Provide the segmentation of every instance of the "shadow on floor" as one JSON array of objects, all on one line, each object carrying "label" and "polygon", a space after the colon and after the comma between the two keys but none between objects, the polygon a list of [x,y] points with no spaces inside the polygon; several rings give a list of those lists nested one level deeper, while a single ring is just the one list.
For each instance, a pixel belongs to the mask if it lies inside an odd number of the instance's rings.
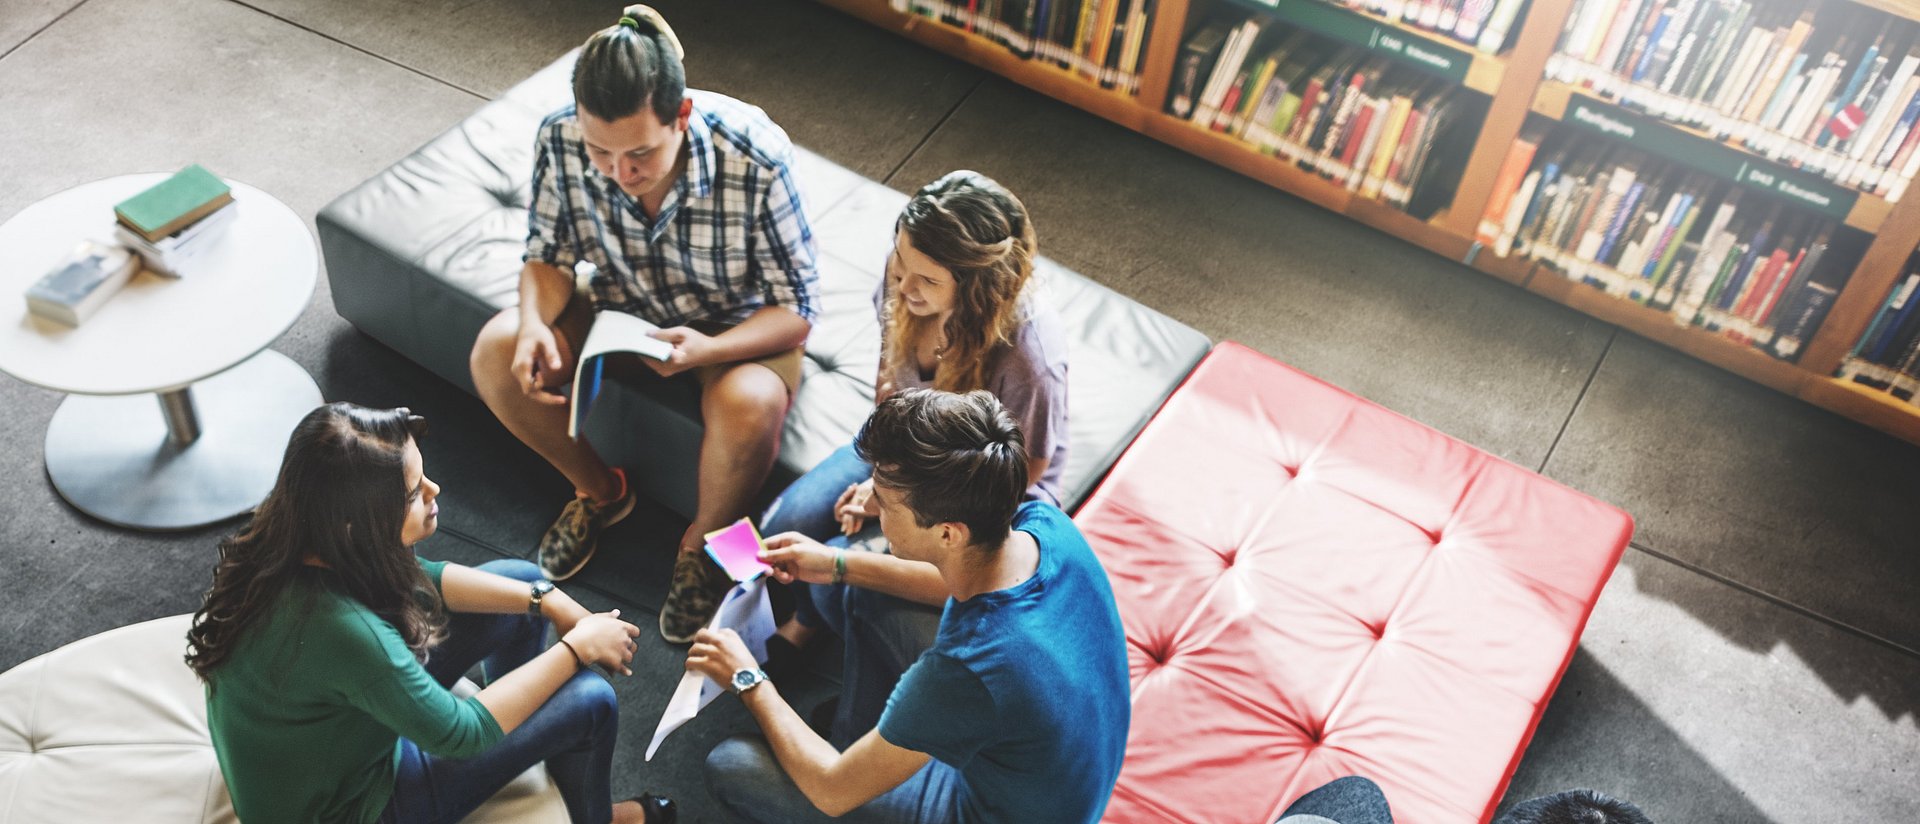
[{"label": "shadow on floor", "polygon": [[1542,719],[1501,804],[1501,813],[1519,801],[1568,789],[1588,788],[1636,803],[1658,824],[1770,824],[1771,820],[1748,800],[1745,793],[1721,774],[1586,650],[1578,650]]}]

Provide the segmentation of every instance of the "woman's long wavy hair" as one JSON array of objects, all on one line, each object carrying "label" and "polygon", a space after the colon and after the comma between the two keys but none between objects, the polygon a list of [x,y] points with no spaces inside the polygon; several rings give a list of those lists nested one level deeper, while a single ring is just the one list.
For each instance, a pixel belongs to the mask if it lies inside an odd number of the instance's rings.
[{"label": "woman's long wavy hair", "polygon": [[[1009,344],[1023,320],[1021,298],[1033,272],[1038,239],[1023,203],[1000,184],[977,172],[962,170],[950,173],[920,189],[898,217],[896,229],[905,233],[913,247],[947,269],[955,279],[955,307],[943,328],[946,342],[934,375],[933,388],[958,393],[985,388],[987,357],[996,345]],[[893,375],[914,356],[915,343],[932,319],[912,316],[894,288],[894,273],[890,271],[884,303],[883,375]]]},{"label": "woman's long wavy hair", "polygon": [[[404,464],[406,444],[425,433],[425,420],[404,409],[376,410],[345,403],[333,403],[314,409],[298,424],[288,444],[277,482],[244,531],[222,540],[213,583],[193,619],[186,662],[203,681],[228,660],[247,633],[270,614],[297,574],[322,575],[336,591],[356,600],[397,629],[413,653],[424,662],[427,651],[445,637],[444,619],[430,581],[401,537],[409,500]],[[324,566],[305,565],[309,557]]]}]

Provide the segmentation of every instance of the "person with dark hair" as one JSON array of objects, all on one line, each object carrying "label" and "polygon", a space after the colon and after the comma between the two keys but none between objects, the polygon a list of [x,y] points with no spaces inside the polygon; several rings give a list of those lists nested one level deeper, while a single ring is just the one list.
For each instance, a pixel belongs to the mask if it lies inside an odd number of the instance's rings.
[{"label": "person with dark hair", "polygon": [[[612,612],[591,614],[523,561],[496,561],[474,568],[417,558],[412,546],[436,531],[439,487],[426,476],[417,443],[426,423],[404,409],[376,410],[336,402],[308,413],[291,436],[276,484],[245,530],[222,541],[212,586],[192,621],[186,661],[205,684],[210,735],[237,815],[248,822],[440,822],[460,819],[533,764],[544,760],[575,824],[669,822],[675,818],[671,803],[654,795],[611,804],[609,776],[618,715],[613,690],[589,665],[628,675],[637,629]],[[457,699],[447,688],[478,663],[488,684],[470,699]],[[560,640],[545,646],[549,624]]]},{"label": "person with dark hair", "polygon": [[[814,732],[786,702],[732,630],[701,630],[685,666],[735,690],[764,734],[725,740],[708,755],[708,788],[735,818],[759,822],[1038,822],[1065,824],[1099,821],[1119,775],[1130,719],[1126,642],[1108,579],[1084,537],[1061,511],[1046,502],[1020,500],[1029,483],[1028,453],[1018,428],[999,401],[985,390],[956,395],[922,388],[895,394],[880,403],[855,440],[857,455],[872,467],[881,528],[898,558],[932,565],[944,590],[946,607],[932,648],[916,648],[887,631],[892,601],[860,595],[888,591],[898,581],[854,581],[852,566],[805,564],[821,555],[786,552],[813,543],[795,532],[772,537],[764,554],[779,579],[842,587],[863,584],[841,603],[858,613],[848,653],[877,664],[853,669],[840,703],[866,705],[853,715],[878,714],[877,726],[857,731],[837,720],[831,738],[852,741],[844,750]],[[870,673],[895,686],[883,693],[864,680]]]},{"label": "person with dark hair", "polygon": [[1589,789],[1575,789],[1520,802],[1495,819],[1495,824],[1653,824],[1639,807],[1629,802],[1613,798]]},{"label": "person with dark hair", "polygon": [[[686,380],[699,394],[705,429],[699,455],[697,510],[680,543],[669,596],[659,615],[662,637],[683,644],[709,620],[730,581],[701,552],[705,534],[743,516],[774,463],[787,410],[801,378],[802,350],[818,308],[815,244],[792,171],[793,151],[786,134],[759,109],[721,95],[686,88],[680,41],[655,10],[629,5],[618,23],[592,35],[581,50],[573,72],[574,102],[547,116],[538,131],[519,305],[496,314],[479,333],[469,364],[478,394],[507,428],[563,474],[577,492],[539,542],[539,564],[551,580],[570,578],[594,556],[602,531],[626,517],[635,501],[624,470],[607,465],[590,443],[569,437],[567,400],[563,393],[596,311],[628,312],[662,328],[654,336],[674,344],[670,357],[622,359],[641,380]],[[577,285],[574,273],[590,268],[594,275]]]},{"label": "person with dark hair", "polygon": [[[876,403],[900,391],[929,387],[951,392],[990,391],[1013,416],[1026,441],[1026,498],[1060,505],[1060,484],[1068,454],[1066,336],[1058,315],[1029,291],[1037,250],[1036,233],[1023,203],[1002,185],[976,172],[960,169],[927,184],[912,197],[896,221],[896,233],[874,301],[882,328],[880,369],[876,381]],[[764,534],[798,531],[836,552],[854,546],[885,547],[870,519],[876,514],[871,469],[848,444],[789,486],[769,507],[760,524]],[[801,651],[824,622],[805,584],[801,583],[794,614],[768,642],[768,671],[778,678],[801,667]],[[930,645],[945,595],[931,566],[916,564],[936,599],[922,609],[901,613],[901,631],[917,633]],[[855,567],[894,560],[861,555],[850,562]]]}]

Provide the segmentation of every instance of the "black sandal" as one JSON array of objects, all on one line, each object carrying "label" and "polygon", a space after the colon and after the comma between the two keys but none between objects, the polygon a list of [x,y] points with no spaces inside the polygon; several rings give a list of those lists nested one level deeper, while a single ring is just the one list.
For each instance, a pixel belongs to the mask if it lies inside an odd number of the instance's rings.
[{"label": "black sandal", "polygon": [[643,807],[645,824],[677,824],[677,807],[671,799],[665,796],[649,792],[624,800],[638,803]]}]

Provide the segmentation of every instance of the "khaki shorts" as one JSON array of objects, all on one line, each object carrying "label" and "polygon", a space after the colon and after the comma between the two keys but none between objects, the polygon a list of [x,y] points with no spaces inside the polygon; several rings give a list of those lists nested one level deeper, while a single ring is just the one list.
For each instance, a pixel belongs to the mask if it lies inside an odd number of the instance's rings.
[{"label": "khaki shorts", "polygon": [[[688,372],[704,389],[736,366],[745,363],[758,363],[771,370],[783,381],[791,398],[797,390],[803,373],[804,345],[753,359],[700,366]],[[593,317],[590,300],[580,295],[574,295],[552,326],[564,340],[570,369],[573,354],[578,352],[592,325]],[[661,379],[658,374],[641,362],[640,355],[607,358],[608,369],[621,377],[640,379]],[[731,328],[732,324],[704,321],[692,321],[687,327],[708,335],[717,335]]]}]

